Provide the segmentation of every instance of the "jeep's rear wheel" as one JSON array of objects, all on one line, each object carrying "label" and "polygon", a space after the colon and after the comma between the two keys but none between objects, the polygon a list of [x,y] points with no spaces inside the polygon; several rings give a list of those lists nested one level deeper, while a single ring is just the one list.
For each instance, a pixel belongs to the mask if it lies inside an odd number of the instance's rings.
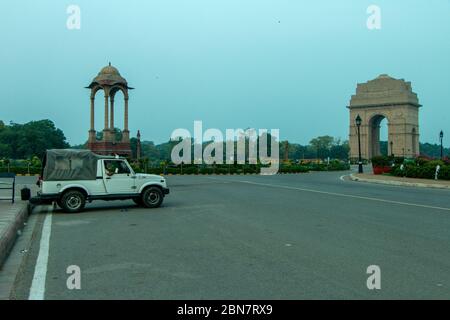
[{"label": "jeep's rear wheel", "polygon": [[72,190],[64,193],[60,201],[60,204],[63,210],[68,213],[76,213],[82,211],[84,208],[86,203],[86,199],[85,195],[81,192],[77,190]]},{"label": "jeep's rear wheel", "polygon": [[142,202],[145,207],[150,208],[156,208],[160,206],[162,204],[164,196],[160,188],[156,187],[150,187],[145,190],[142,194]]}]

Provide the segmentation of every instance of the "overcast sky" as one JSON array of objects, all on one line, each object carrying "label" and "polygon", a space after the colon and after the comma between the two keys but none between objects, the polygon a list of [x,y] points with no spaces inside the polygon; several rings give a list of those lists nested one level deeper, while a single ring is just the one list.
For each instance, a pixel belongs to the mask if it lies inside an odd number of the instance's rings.
[{"label": "overcast sky", "polygon": [[[313,137],[326,134],[346,139],[348,135],[348,112],[346,108],[358,82],[365,82],[383,73],[410,81],[423,107],[420,112],[421,141],[437,143],[439,130],[444,129],[450,142],[450,1],[446,0],[340,0],[301,1],[297,0],[133,0],[122,1],[90,0],[16,0],[2,2],[0,16],[0,120],[19,122],[49,118],[64,131],[71,145],[81,143],[87,139],[89,127],[89,91],[84,88],[110,60],[135,89],[130,96],[130,129],[133,136],[139,128],[145,141],[166,142],[175,128],[186,128],[193,132],[193,120],[202,120],[205,128],[217,128],[223,131],[228,128],[279,128],[281,138],[305,144]],[[376,3],[381,9],[381,30],[369,30],[366,25],[368,6]],[[81,30],[67,29],[67,6],[77,4],[81,10]],[[96,129],[102,129],[103,109],[102,97],[97,95]],[[115,122],[122,123],[123,103],[118,103]]]}]

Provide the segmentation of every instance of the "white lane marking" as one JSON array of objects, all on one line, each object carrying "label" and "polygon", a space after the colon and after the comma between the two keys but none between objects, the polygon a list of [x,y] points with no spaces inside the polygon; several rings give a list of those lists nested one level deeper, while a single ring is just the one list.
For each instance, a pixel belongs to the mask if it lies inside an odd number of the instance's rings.
[{"label": "white lane marking", "polygon": [[40,243],[40,247],[34,273],[34,274],[28,300],[44,300],[45,294],[45,289],[47,270],[48,261],[49,253],[49,248],[51,231],[52,219],[52,208],[50,205],[46,210],[47,213],[44,221]]},{"label": "white lane marking", "polygon": [[344,178],[350,175],[342,175],[339,179],[342,181],[346,181]]},{"label": "white lane marking", "polygon": [[417,207],[440,210],[450,211],[450,208],[433,206],[420,204],[410,203],[384,199],[368,197],[354,195],[348,194],[338,193],[323,191],[311,189],[302,188],[270,184],[260,183],[248,181],[238,181],[244,183],[263,186],[276,188],[280,188],[314,193],[330,195],[342,197],[353,198],[381,202],[394,204],[410,206]]}]

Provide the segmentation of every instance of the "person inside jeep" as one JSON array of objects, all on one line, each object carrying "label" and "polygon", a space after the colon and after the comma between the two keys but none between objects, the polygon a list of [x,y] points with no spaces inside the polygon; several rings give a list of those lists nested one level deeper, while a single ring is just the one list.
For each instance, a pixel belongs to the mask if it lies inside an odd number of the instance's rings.
[{"label": "person inside jeep", "polygon": [[105,167],[106,173],[109,177],[110,176],[114,175],[116,169],[115,168],[113,164],[113,162],[107,161],[109,162],[105,162]]}]

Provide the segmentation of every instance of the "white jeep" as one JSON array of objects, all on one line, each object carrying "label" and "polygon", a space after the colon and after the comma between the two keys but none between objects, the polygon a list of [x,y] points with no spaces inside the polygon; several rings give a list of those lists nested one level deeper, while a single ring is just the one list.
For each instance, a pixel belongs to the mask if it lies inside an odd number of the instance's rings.
[{"label": "white jeep", "polygon": [[36,197],[29,200],[33,204],[39,204],[56,202],[65,212],[74,213],[82,211],[87,201],[100,200],[123,200],[132,199],[136,204],[150,208],[155,208],[161,205],[165,196],[169,193],[165,178],[159,175],[141,174],[136,174],[125,158],[98,155],[86,150],[65,150],[48,150],[43,161],[43,170],[38,182],[40,189]]}]

